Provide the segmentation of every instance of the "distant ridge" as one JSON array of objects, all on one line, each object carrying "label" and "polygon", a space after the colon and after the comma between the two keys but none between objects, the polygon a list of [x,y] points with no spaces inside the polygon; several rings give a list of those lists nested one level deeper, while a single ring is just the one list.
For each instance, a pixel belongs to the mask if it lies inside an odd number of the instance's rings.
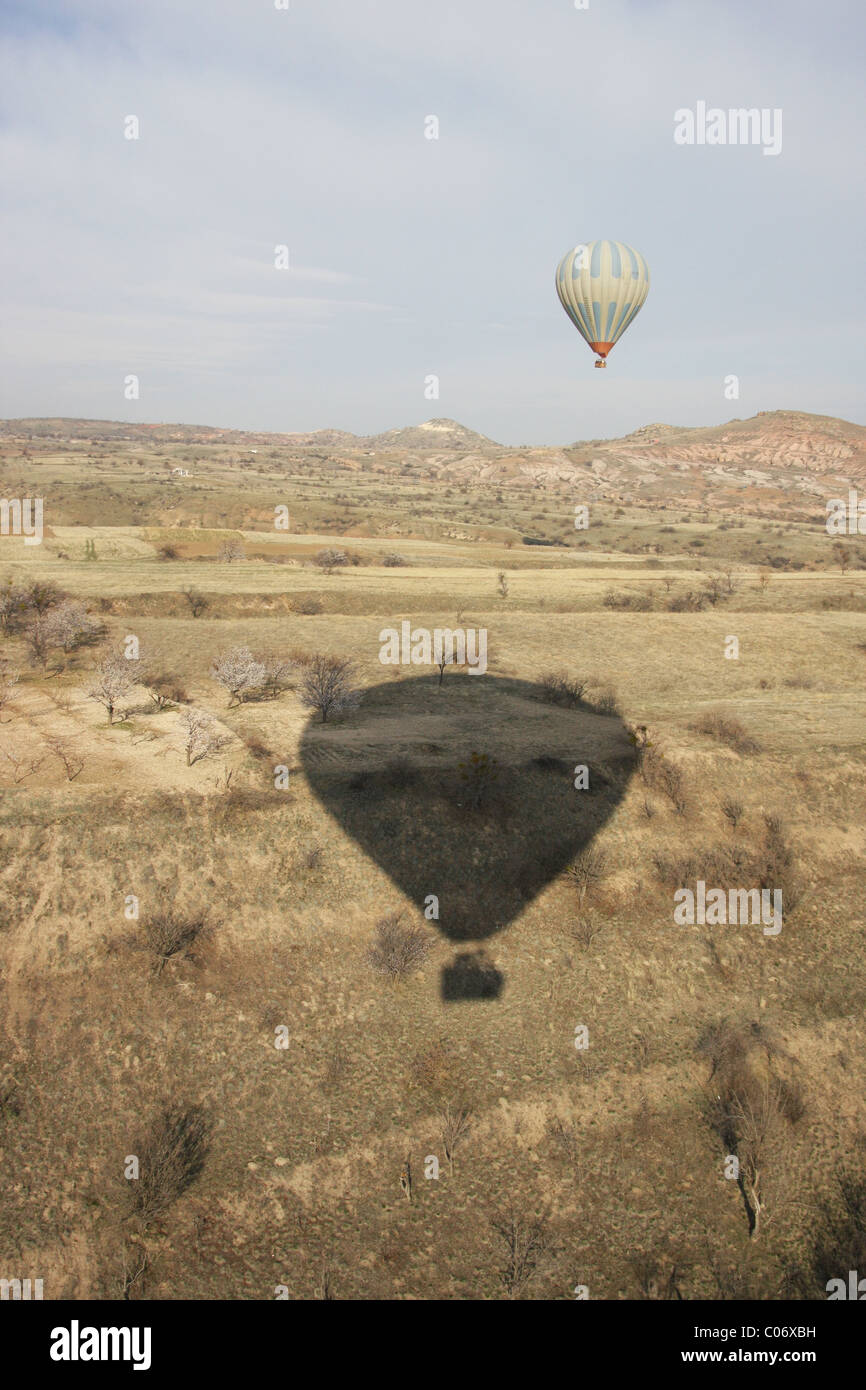
[{"label": "distant ridge", "polygon": [[418,451],[427,450],[472,450],[504,447],[487,437],[474,431],[451,419],[445,418],[435,418],[416,426],[394,429],[365,439],[366,445],[376,448],[405,448]]},{"label": "distant ridge", "polygon": [[504,446],[450,418],[439,418],[366,436],[331,428],[305,432],[251,431],[181,423],[113,421],[83,418],[37,417],[0,419],[0,437],[32,435],[36,438],[150,440],[171,442],[292,445],[296,447],[468,452],[499,450],[505,453],[535,454],[553,450],[561,457],[563,447],[571,453],[589,450],[617,451],[622,448],[670,445],[681,447],[700,442],[745,445],[747,440],[774,437],[800,446],[813,437],[820,450],[822,441],[835,441],[842,453],[866,446],[866,427],[834,417],[782,409],[760,412],[747,419],[735,418],[721,425],[688,427],[659,423],[646,424],[619,438],[580,440],[566,446]]},{"label": "distant ridge", "polygon": [[364,437],[335,429],[290,433],[252,432],[201,426],[53,419],[23,419],[0,422],[0,439],[26,441],[77,441],[81,446],[130,452],[142,444],[228,449],[238,454],[255,453],[277,457],[291,451],[325,469],[331,464],[381,472],[414,468],[449,485],[489,487],[513,486],[568,491],[588,500],[605,499],[658,506],[688,505],[736,510],[783,506],[812,514],[823,497],[844,495],[846,487],[866,488],[866,427],[839,419],[795,410],[774,410],[710,427],[683,427],[656,422],[642,426],[622,438],[579,441],[569,446],[503,446],[454,420],[442,417]]},{"label": "distant ridge", "polygon": [[281,443],[301,447],[351,447],[422,450],[469,450],[505,447],[451,419],[440,418],[370,436],[360,436],[344,430],[325,428],[308,432],[281,432],[247,431],[209,426],[172,423],[147,423],[52,417],[8,419],[0,422],[0,436],[31,434],[35,437],[55,437],[70,439],[158,440],[167,442],[260,444]]}]

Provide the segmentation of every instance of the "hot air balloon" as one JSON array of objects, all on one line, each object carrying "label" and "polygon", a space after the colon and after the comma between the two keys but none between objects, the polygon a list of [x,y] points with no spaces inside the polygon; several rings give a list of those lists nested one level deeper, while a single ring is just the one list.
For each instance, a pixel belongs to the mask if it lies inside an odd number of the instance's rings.
[{"label": "hot air balloon", "polygon": [[594,367],[605,368],[607,355],[643,306],[649,290],[649,270],[644,258],[630,247],[617,241],[603,240],[578,244],[561,259],[556,271],[556,290],[564,309],[584,339],[598,356]]}]

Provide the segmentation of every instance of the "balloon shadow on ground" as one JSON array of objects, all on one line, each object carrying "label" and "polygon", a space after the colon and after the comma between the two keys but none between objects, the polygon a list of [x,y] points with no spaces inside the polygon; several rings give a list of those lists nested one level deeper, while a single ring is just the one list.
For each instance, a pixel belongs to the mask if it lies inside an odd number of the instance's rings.
[{"label": "balloon shadow on ground", "polygon": [[439,687],[436,674],[386,682],[366,690],[359,710],[337,724],[310,721],[301,740],[301,759],[310,786],[329,813],[422,912],[436,900],[438,930],[461,948],[441,975],[443,1000],[492,1000],[500,996],[504,980],[483,943],[501,931],[592,842],[624,795],[638,757],[620,716],[600,713],[583,703],[571,706],[550,701],[543,687],[518,679],[470,674],[447,675]]}]

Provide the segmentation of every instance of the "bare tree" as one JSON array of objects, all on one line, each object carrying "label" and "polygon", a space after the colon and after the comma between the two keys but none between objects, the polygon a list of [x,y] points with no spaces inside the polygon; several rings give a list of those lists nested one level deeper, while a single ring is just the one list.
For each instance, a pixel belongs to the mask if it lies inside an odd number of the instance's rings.
[{"label": "bare tree", "polygon": [[199,1106],[185,1107],[165,1104],[146,1132],[131,1148],[139,1162],[139,1177],[130,1182],[130,1192],[134,1211],[143,1223],[147,1224],[166,1210],[191,1184],[203,1170],[209,1148],[211,1124],[204,1111]]},{"label": "bare tree", "polygon": [[236,647],[219,655],[212,665],[211,676],[228,691],[230,708],[233,703],[242,703],[244,699],[265,686],[267,672],[264,664],[255,658],[248,647]]},{"label": "bare tree", "polygon": [[499,570],[497,580],[497,590],[501,598],[507,598],[509,591],[509,585],[506,572]]},{"label": "bare tree", "polygon": [[722,1092],[717,1101],[715,1126],[739,1164],[738,1184],[742,1194],[749,1223],[749,1233],[752,1239],[758,1239],[766,1212],[765,1171],[771,1161],[770,1151],[775,1145],[783,1116],[783,1101],[778,1081],[771,1077],[759,1085],[745,1086],[732,1092]]},{"label": "bare tree", "polygon": [[314,558],[314,562],[326,574],[332,574],[335,568],[345,566],[348,562],[348,558],[345,552],[331,548],[326,548],[318,552]]},{"label": "bare tree", "polygon": [[198,618],[209,606],[209,600],[198,590],[191,586],[185,586],[182,591],[192,614],[193,618]]},{"label": "bare tree", "polygon": [[354,708],[360,703],[361,693],[353,687],[354,669],[350,661],[318,653],[313,655],[305,669],[300,690],[302,704],[319,712],[323,723],[333,716]]},{"label": "bare tree", "polygon": [[117,704],[137,683],[137,678],[132,669],[132,663],[124,657],[122,653],[114,652],[105,656],[96,668],[93,684],[86,692],[88,697],[103,705],[108,715],[108,723],[112,724]]},{"label": "bare tree", "polygon": [[725,1019],[700,1038],[699,1050],[713,1065],[707,1084],[710,1123],[724,1146],[728,1161],[735,1157],[738,1167],[735,1175],[748,1219],[750,1237],[756,1240],[768,1218],[768,1208],[777,1209],[787,1200],[799,1171],[788,1150],[792,1139],[788,1131],[802,1119],[805,1109],[802,1089],[793,1060],[785,1053],[773,1032],[755,1021],[748,1028]]},{"label": "bare tree", "polygon": [[493,1229],[505,1245],[505,1259],[500,1272],[500,1279],[510,1297],[514,1297],[522,1291],[534,1273],[547,1246],[546,1225],[543,1217],[525,1214],[512,1205],[505,1214],[493,1222]]},{"label": "bare tree", "polygon": [[60,590],[52,583],[45,581],[33,580],[26,590],[26,600],[29,606],[40,616],[44,615],[50,608],[59,602],[62,596]]},{"label": "bare tree", "polygon": [[184,712],[180,721],[187,766],[191,766],[222,749],[229,740],[221,735],[213,718],[205,712],[197,709],[191,709]]},{"label": "bare tree", "polygon": [[10,632],[18,625],[28,605],[26,593],[22,589],[14,587],[11,579],[7,579],[5,583],[0,590],[0,629],[5,632]]},{"label": "bare tree", "polygon": [[146,1273],[149,1265],[149,1253],[145,1247],[136,1245],[131,1248],[125,1248],[122,1256],[120,1273],[118,1281],[121,1300],[129,1301],[131,1290]]},{"label": "bare tree", "polygon": [[3,755],[12,769],[13,780],[16,785],[20,785],[26,778],[35,774],[44,761],[44,756],[19,755],[7,749],[3,749]]},{"label": "bare tree", "polygon": [[456,664],[456,656],[452,648],[447,648],[443,642],[439,658],[436,662],[439,672],[439,678],[437,688],[441,688],[444,678],[444,671],[450,665]]},{"label": "bare tree", "polygon": [[14,695],[19,681],[20,672],[3,658],[0,662],[0,716]]},{"label": "bare tree", "polygon": [[46,745],[51,753],[55,755],[63,765],[67,780],[72,781],[80,774],[85,764],[85,758],[70,740],[55,736],[45,738]]},{"label": "bare tree", "polygon": [[446,1158],[449,1165],[449,1172],[453,1177],[454,1169],[454,1154],[457,1147],[466,1136],[471,1128],[471,1112],[464,1104],[454,1105],[448,1101],[440,1116],[440,1133]]},{"label": "bare tree", "polygon": [[26,625],[24,635],[27,647],[34,662],[44,669],[47,664],[52,644],[50,628],[46,618],[38,613]]},{"label": "bare tree", "polygon": [[606,857],[603,851],[592,846],[588,846],[578,854],[565,873],[578,891],[578,904],[582,907],[588,890],[602,881],[608,870]]}]

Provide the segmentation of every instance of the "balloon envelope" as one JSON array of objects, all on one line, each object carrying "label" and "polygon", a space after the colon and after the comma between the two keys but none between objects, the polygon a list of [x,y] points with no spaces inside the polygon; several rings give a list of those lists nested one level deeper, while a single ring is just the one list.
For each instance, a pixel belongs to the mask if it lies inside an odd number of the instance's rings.
[{"label": "balloon envelope", "polygon": [[639,312],[647,297],[650,280],[648,267],[642,255],[624,243],[606,239],[577,245],[562,258],[556,271],[556,289],[563,307],[581,335],[601,360],[596,365],[603,365],[607,354]]}]

